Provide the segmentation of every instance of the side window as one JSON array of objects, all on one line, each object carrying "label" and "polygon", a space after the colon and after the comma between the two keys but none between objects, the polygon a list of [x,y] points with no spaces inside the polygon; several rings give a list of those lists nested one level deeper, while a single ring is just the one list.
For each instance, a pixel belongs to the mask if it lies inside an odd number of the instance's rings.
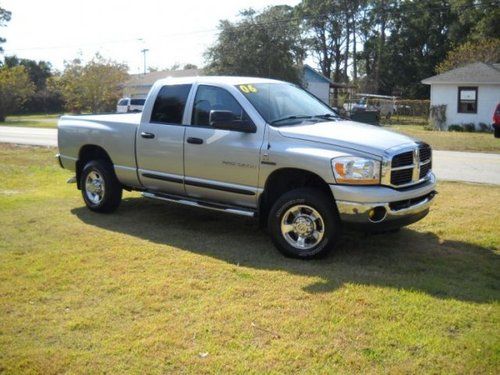
[{"label": "side window", "polygon": [[182,85],[171,85],[162,87],[155,101],[151,117],[151,122],[181,125],[185,106],[191,88],[191,84],[184,84]]},{"label": "side window", "polygon": [[128,100],[127,99],[123,99],[119,101],[118,105],[123,106],[129,105],[128,104]]},{"label": "side window", "polygon": [[251,120],[237,101],[227,90],[215,86],[199,85],[194,102],[192,120],[192,125],[210,126],[209,118],[211,110],[223,110],[230,111],[235,114],[237,120]]}]

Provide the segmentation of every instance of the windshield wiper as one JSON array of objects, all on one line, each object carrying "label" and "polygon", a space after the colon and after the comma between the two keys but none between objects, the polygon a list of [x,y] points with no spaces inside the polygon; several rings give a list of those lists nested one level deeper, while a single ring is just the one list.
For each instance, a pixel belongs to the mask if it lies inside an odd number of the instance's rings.
[{"label": "windshield wiper", "polygon": [[330,119],[339,119],[339,116],[336,115],[331,113],[326,113],[328,114],[316,115],[315,114],[314,118]]},{"label": "windshield wiper", "polygon": [[273,125],[280,122],[288,120],[305,119],[309,119],[313,117],[314,116],[298,115],[292,115],[290,116],[289,116],[274,120],[269,123],[272,125]]}]

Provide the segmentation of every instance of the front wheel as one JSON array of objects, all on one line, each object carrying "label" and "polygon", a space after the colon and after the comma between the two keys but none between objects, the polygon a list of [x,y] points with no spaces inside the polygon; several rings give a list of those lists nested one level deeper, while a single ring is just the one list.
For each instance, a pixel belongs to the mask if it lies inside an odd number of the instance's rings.
[{"label": "front wheel", "polygon": [[87,163],[82,171],[80,179],[80,184],[84,201],[88,208],[93,211],[104,213],[108,213],[117,209],[121,201],[122,195],[122,188],[114,172],[112,164],[103,160],[95,160]]},{"label": "front wheel", "polygon": [[340,235],[340,222],[335,207],[335,203],[331,197],[316,189],[303,188],[287,192],[275,202],[269,214],[268,223],[269,232],[273,242],[280,252],[289,257],[304,259],[326,256],[333,248]]},{"label": "front wheel", "polygon": [[500,138],[500,125],[496,126],[494,126],[494,137],[496,138]]}]

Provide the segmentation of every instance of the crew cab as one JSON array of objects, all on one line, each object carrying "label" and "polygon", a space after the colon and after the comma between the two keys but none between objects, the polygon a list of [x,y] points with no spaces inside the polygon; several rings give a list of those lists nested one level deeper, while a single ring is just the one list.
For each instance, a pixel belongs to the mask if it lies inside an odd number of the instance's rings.
[{"label": "crew cab", "polygon": [[389,231],[416,222],[427,215],[435,194],[436,180],[432,170],[432,153],[429,145],[403,135],[372,126],[341,119],[332,109],[306,91],[292,84],[267,78],[213,77],[170,78],[157,81],[150,91],[142,113],[130,114],[63,116],[58,123],[59,160],[62,167],[75,172],[77,185],[88,208],[97,212],[111,212],[119,207],[123,189],[140,191],[144,197],[257,218],[267,227],[274,244],[284,255],[306,259],[324,255],[334,248],[344,226],[356,227],[366,231]]}]

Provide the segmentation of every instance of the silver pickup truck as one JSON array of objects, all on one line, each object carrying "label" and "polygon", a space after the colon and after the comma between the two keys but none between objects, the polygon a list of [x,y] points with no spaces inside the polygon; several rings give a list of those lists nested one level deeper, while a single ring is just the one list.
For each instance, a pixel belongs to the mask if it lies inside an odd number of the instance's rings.
[{"label": "silver pickup truck", "polygon": [[259,218],[261,223],[266,225],[276,247],[287,256],[309,258],[324,255],[335,246],[343,226],[354,226],[366,231],[390,231],[415,222],[426,216],[435,194],[436,179],[431,170],[431,148],[426,144],[402,135],[371,126],[341,119],[330,107],[295,85],[275,80],[237,77],[195,77],[179,79],[167,79],[156,82],[149,93],[142,114],[63,116],[58,125],[59,160],[62,167],[76,172],[77,185],[88,208],[97,212],[111,212],[119,206],[123,189],[141,191],[144,197]]}]

